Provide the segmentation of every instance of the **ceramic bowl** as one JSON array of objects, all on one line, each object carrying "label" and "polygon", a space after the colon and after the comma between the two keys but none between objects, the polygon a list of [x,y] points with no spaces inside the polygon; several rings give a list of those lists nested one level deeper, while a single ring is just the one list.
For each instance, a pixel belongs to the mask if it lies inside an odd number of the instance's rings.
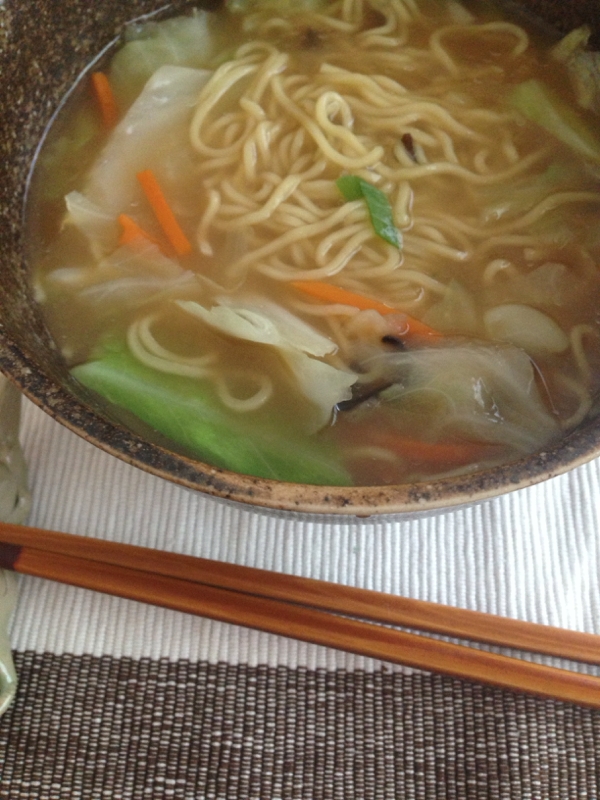
[{"label": "ceramic bowl", "polygon": [[[52,343],[30,291],[27,268],[23,255],[22,209],[28,174],[41,136],[61,98],[87,64],[114,39],[124,22],[157,9],[163,3],[156,0],[98,0],[92,3],[82,0],[5,0],[0,5],[0,123],[2,127],[0,169],[0,368],[38,405],[68,428],[116,457],[163,478],[221,499],[241,502],[258,508],[291,512],[355,515],[430,513],[435,510],[475,502],[558,475],[600,454],[600,422],[592,417],[558,445],[514,463],[475,474],[410,485],[345,488],[333,488],[281,483],[227,472],[170,452],[125,428],[71,378],[56,348]],[[565,32],[586,21],[600,32],[598,0],[521,0],[521,4]]]}]

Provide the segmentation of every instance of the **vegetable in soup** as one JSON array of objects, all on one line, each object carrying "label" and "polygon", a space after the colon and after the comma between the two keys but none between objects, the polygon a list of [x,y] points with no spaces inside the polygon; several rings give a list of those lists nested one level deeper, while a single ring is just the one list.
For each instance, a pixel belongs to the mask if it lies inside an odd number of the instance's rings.
[{"label": "vegetable in soup", "polygon": [[561,40],[486,3],[437,0],[231,1],[219,13],[198,9],[181,17],[131,24],[110,60],[90,67],[51,127],[34,171],[28,209],[30,254],[36,290],[54,337],[77,380],[100,395],[127,420],[137,419],[171,448],[225,469],[278,480],[330,485],[404,483],[488,468],[540,451],[581,423],[591,410],[599,382],[600,150],[596,56],[587,49],[589,31],[584,28]]}]

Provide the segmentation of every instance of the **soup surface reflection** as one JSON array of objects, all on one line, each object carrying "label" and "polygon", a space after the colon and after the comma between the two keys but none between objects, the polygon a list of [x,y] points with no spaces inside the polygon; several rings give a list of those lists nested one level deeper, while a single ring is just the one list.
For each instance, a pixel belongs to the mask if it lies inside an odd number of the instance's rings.
[{"label": "soup surface reflection", "polygon": [[310,484],[343,485],[398,484],[487,468],[542,450],[579,424],[590,411],[599,382],[600,146],[595,88],[581,79],[590,58],[585,27],[560,40],[530,23],[504,16],[489,2],[362,0],[251,3],[235,0],[221,13],[196,10],[184,16],[131,24],[109,60],[89,67],[50,128],[34,170],[28,202],[29,252],[35,290],[53,335],[77,380],[103,397],[130,427],[140,425],[173,450],[243,474]]}]

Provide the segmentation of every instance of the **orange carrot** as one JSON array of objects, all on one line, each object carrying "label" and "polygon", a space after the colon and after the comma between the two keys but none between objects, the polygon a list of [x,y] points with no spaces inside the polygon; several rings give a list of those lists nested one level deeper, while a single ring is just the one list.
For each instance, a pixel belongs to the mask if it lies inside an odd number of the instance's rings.
[{"label": "orange carrot", "polygon": [[162,250],[163,249],[159,240],[139,226],[132,218],[125,214],[120,214],[118,220],[122,229],[119,239],[119,245],[126,245],[131,244],[137,240],[143,239],[156,245]]},{"label": "orange carrot", "polygon": [[398,312],[395,308],[376,300],[368,298],[362,295],[348,291],[338,286],[317,281],[292,281],[292,285],[296,288],[319,299],[332,303],[348,305],[358,308],[362,310],[373,309],[382,314],[388,314]]},{"label": "orange carrot", "polygon": [[370,443],[387,449],[408,460],[422,464],[456,466],[456,467],[476,462],[489,455],[494,446],[483,443],[471,442],[431,442],[408,438],[399,433],[381,430],[383,431],[371,431],[368,438]]},{"label": "orange carrot", "polygon": [[118,120],[118,108],[111,86],[107,77],[103,72],[94,72],[91,76],[91,81],[105,127],[112,128]]},{"label": "orange carrot", "polygon": [[[340,287],[318,281],[292,281],[292,285],[299,290],[326,302],[352,306],[362,310],[374,309],[383,315],[401,313],[398,309],[384,303],[344,289]],[[425,324],[405,314],[408,330],[404,331],[404,335],[411,334],[422,336],[439,336],[439,333]]]},{"label": "orange carrot", "polygon": [[189,241],[179,224],[163,193],[161,188],[152,170],[148,169],[137,174],[137,178],[150,204],[159,223],[178,256],[187,255],[192,249]]},{"label": "orange carrot", "polygon": [[410,336],[412,335],[420,337],[442,337],[441,333],[415,318],[410,316],[404,312],[399,312],[395,308],[395,313],[402,313],[406,319],[402,330],[397,331],[397,336]]}]

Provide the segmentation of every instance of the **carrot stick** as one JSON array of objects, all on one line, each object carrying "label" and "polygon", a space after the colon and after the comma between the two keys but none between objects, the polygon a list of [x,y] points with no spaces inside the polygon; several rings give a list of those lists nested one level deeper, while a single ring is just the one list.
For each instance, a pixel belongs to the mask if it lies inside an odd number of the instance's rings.
[{"label": "carrot stick", "polygon": [[409,438],[397,433],[386,431],[374,431],[369,434],[368,439],[371,444],[383,447],[411,461],[426,464],[444,464],[450,466],[460,466],[475,462],[490,454],[490,448],[494,447],[483,443],[469,442],[430,442]]},{"label": "carrot stick", "polygon": [[152,170],[148,169],[137,174],[137,178],[156,217],[166,236],[177,254],[181,256],[188,254],[192,249],[189,241],[179,224]]},{"label": "carrot stick", "polygon": [[162,250],[161,242],[142,228],[130,217],[125,214],[120,214],[118,220],[122,229],[119,239],[119,245],[126,245],[131,244],[137,240],[143,239],[156,245]]},{"label": "carrot stick", "polygon": [[396,309],[396,313],[402,313],[406,319],[405,326],[408,330],[398,330],[397,335],[400,336],[410,336],[412,335],[420,337],[439,337],[443,336],[440,332],[432,328],[426,324],[404,312],[400,312]]},{"label": "carrot stick", "polygon": [[103,72],[94,72],[91,76],[91,81],[102,118],[105,127],[111,128],[116,124],[119,115],[116,101],[111,86],[107,77]]},{"label": "carrot stick", "polygon": [[[292,285],[299,290],[326,302],[352,306],[362,310],[375,310],[384,315],[396,313],[404,313],[395,308],[384,303],[344,289],[340,287],[318,281],[291,281]],[[422,336],[439,336],[439,333],[425,324],[405,314],[408,328],[405,334],[412,334]]]},{"label": "carrot stick", "polygon": [[351,292],[337,286],[317,281],[292,281],[292,285],[296,288],[305,293],[327,302],[352,306],[364,310],[373,309],[383,314],[397,313],[397,309],[381,302],[356,293]]}]

